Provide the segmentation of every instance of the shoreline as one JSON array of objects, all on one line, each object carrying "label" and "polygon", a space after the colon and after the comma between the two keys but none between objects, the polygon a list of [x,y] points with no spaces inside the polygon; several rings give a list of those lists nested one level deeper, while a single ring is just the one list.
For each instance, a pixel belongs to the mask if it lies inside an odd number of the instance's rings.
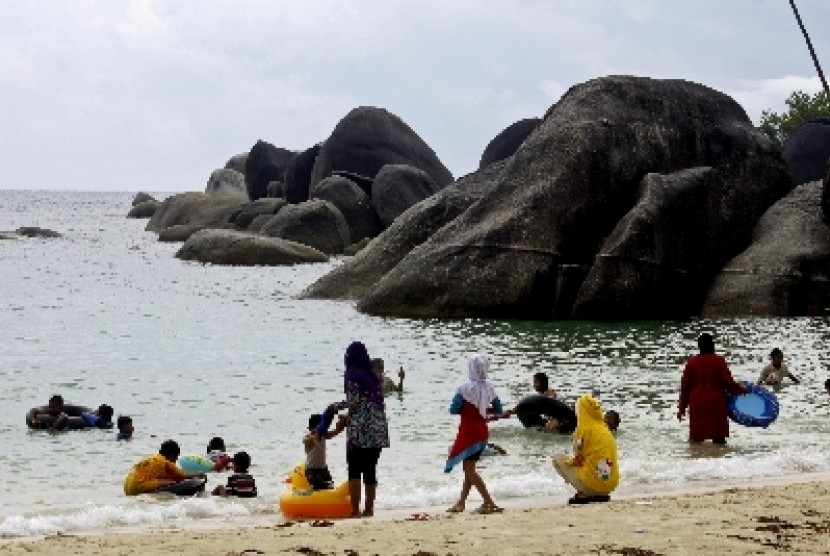
[{"label": "shoreline", "polygon": [[13,556],[36,553],[46,555],[85,554],[168,554],[175,551],[182,556],[300,553],[313,555],[342,554],[474,555],[491,554],[633,554],[640,555],[713,553],[750,554],[797,551],[815,554],[829,552],[830,539],[830,473],[771,477],[762,484],[703,485],[674,490],[618,494],[609,503],[572,506],[557,498],[507,499],[502,514],[478,515],[471,511],[479,505],[474,497],[463,514],[447,514],[444,507],[384,511],[373,519],[285,521],[278,515],[265,518],[270,523],[234,524],[169,525],[154,529],[61,533],[39,538],[0,538],[3,553]]}]

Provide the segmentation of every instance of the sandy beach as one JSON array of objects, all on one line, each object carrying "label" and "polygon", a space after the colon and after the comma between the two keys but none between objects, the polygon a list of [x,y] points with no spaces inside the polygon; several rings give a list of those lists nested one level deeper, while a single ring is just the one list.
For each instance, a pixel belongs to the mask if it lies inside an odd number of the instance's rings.
[{"label": "sandy beach", "polygon": [[250,528],[199,530],[172,530],[82,535],[56,535],[36,540],[0,540],[0,553],[8,555],[145,555],[178,554],[182,556],[247,556],[271,554],[340,555],[409,555],[608,554],[651,556],[661,554],[766,554],[779,553],[830,554],[830,481],[823,475],[820,481],[809,477],[793,478],[793,482],[702,491],[619,498],[605,504],[567,506],[564,500],[551,499],[547,505],[538,507],[507,507],[502,514],[475,515],[475,501],[464,514],[447,514],[440,508],[415,513],[356,520],[289,522]]}]

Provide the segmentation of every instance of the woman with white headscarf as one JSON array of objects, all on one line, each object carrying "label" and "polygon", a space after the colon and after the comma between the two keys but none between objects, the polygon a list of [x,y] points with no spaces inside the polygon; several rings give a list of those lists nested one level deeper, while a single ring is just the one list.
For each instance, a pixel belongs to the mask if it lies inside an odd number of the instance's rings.
[{"label": "woman with white headscarf", "polygon": [[469,380],[458,387],[450,406],[450,413],[460,415],[459,429],[445,466],[445,472],[450,472],[455,465],[462,461],[464,479],[459,499],[448,511],[453,513],[464,512],[465,504],[472,487],[476,488],[483,500],[482,506],[476,512],[481,513],[493,513],[503,511],[492,499],[483,480],[476,470],[476,464],[486,446],[490,434],[487,424],[488,410],[492,407],[497,414],[503,414],[502,405],[487,377],[489,370],[489,358],[483,354],[475,354],[469,359],[468,370]]}]

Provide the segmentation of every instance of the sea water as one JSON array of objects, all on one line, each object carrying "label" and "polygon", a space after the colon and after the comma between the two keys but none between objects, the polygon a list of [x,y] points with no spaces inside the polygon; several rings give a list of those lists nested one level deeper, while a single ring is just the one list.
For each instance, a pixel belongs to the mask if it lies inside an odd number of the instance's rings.
[{"label": "sea water", "polygon": [[[461,485],[460,469],[445,475],[443,465],[458,424],[447,408],[456,386],[466,379],[468,356],[483,351],[492,357],[492,382],[507,407],[531,392],[532,373],[546,371],[561,398],[569,401],[590,392],[623,416],[618,440],[622,477],[619,493],[632,494],[713,484],[727,485],[828,470],[830,402],[822,383],[830,374],[830,323],[827,318],[768,318],[611,323],[379,318],[358,313],[351,302],[295,299],[307,285],[345,261],[280,267],[224,267],[180,261],[173,256],[180,245],[161,243],[145,228],[146,220],[126,219],[134,193],[0,191],[0,231],[33,225],[61,232],[60,239],[25,238],[0,241],[0,381],[0,464],[4,473],[0,510],[0,536],[13,537],[80,531],[279,522],[278,500],[287,474],[304,456],[301,442],[309,415],[342,398],[343,353],[350,341],[363,340],[372,357],[383,357],[392,378],[403,365],[406,375],[403,394],[387,397],[391,444],[379,460],[377,514],[453,503]],[[680,374],[685,361],[696,351],[695,338],[703,330],[712,331],[736,378],[755,381],[772,347],[782,347],[791,369],[803,382],[780,390],[781,416],[767,429],[732,426],[729,447],[689,446],[686,426],[675,417]],[[160,495],[125,497],[122,480],[135,462],[156,452],[164,439],[176,439],[184,454],[203,455],[211,436],[223,436],[229,452],[246,450],[260,491],[257,499],[180,498]],[[509,454],[483,458],[479,468],[496,500],[508,504],[528,497],[559,505],[572,493],[549,464],[551,453],[570,451],[570,438],[523,429],[515,418],[493,423],[490,438]],[[134,419],[134,440],[117,443],[114,431],[90,430],[53,433],[26,429],[25,413],[59,392],[67,402],[95,407],[106,402]],[[345,434],[329,441],[328,460],[337,483],[345,478]],[[211,474],[208,489],[225,481],[223,474]]]}]

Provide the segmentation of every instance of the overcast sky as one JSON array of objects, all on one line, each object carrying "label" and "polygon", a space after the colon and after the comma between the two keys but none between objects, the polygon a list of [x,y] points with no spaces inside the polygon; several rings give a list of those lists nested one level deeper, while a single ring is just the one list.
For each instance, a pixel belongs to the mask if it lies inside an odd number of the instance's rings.
[{"label": "overcast sky", "polygon": [[[791,91],[817,92],[822,87],[787,0],[197,0],[0,0],[0,189],[45,189],[155,191],[202,191],[211,172],[236,154],[248,151],[258,138],[291,150],[303,150],[328,137],[335,125],[355,106],[382,106],[402,119],[431,146],[456,178],[476,169],[483,149],[495,135],[520,118],[539,117],[571,86],[603,75],[622,74],[693,80],[724,92],[736,99],[756,124],[765,108],[781,112]],[[830,73],[830,0],[796,0],[824,70]]]}]

